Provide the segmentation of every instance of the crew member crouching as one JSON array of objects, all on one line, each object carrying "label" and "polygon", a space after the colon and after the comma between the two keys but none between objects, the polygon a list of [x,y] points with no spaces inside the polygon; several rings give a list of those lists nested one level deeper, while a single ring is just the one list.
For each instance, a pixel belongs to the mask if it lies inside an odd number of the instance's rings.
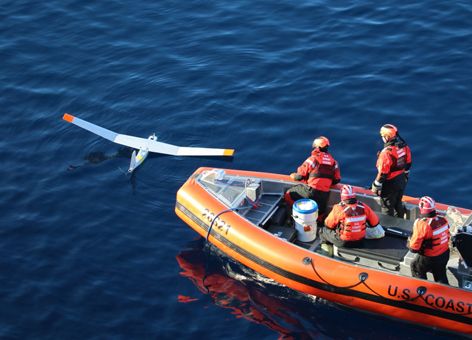
[{"label": "crew member crouching", "polygon": [[292,179],[303,182],[301,184],[295,185],[286,192],[284,197],[287,204],[291,207],[295,201],[304,198],[314,199],[318,205],[319,210],[318,221],[322,222],[325,217],[325,213],[329,196],[330,187],[340,182],[341,179],[340,170],[337,162],[328,151],[330,144],[328,138],[322,136],[315,138],[312,145],[313,149],[311,155],[298,167],[297,172],[290,175]]},{"label": "crew member crouching", "polygon": [[448,284],[448,279],[446,273],[446,268],[450,253],[449,248],[449,240],[450,238],[449,225],[445,218],[437,215],[435,208],[435,202],[431,197],[425,196],[419,200],[420,218],[416,219],[413,226],[413,233],[408,244],[410,251],[417,254],[411,265],[412,276],[418,278],[427,279],[427,272],[432,272],[435,281]]},{"label": "crew member crouching", "polygon": [[376,228],[379,223],[379,218],[369,206],[357,200],[355,193],[350,185],[344,185],[341,190],[341,202],[335,205],[325,220],[325,226],[320,235],[323,242],[331,243],[339,247],[357,247],[361,245],[366,233],[366,227]]}]

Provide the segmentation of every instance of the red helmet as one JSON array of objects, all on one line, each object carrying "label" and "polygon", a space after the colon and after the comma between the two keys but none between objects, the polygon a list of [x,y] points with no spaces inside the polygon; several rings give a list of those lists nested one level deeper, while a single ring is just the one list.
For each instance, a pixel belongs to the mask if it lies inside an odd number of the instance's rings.
[{"label": "red helmet", "polygon": [[341,190],[341,200],[347,200],[352,198],[356,198],[356,194],[353,191],[352,187],[349,185],[343,185],[342,189]]},{"label": "red helmet", "polygon": [[382,126],[380,130],[380,134],[382,138],[385,142],[390,140],[396,136],[398,132],[398,130],[394,125],[390,124],[386,124]]},{"label": "red helmet", "polygon": [[421,197],[421,198],[418,205],[420,210],[421,215],[422,214],[426,214],[434,211],[435,209],[435,200],[428,196],[423,196],[425,197]]},{"label": "red helmet", "polygon": [[330,144],[329,139],[323,136],[318,136],[320,137],[315,138],[312,145],[313,148],[324,148],[329,146]]}]

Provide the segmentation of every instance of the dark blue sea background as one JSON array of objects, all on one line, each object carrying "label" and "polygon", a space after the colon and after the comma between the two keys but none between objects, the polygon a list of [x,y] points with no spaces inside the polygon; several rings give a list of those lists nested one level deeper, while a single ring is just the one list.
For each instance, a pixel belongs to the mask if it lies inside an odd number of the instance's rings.
[{"label": "dark blue sea background", "polygon": [[[343,182],[368,187],[375,176],[376,153],[381,147],[378,128],[385,123],[395,123],[413,152],[413,167],[406,193],[412,196],[429,195],[444,203],[471,208],[472,36],[472,1],[399,1],[246,1],[74,1],[0,1],[0,143],[1,147],[0,310],[0,338],[5,339],[311,339],[448,339],[451,334],[353,310],[277,286],[210,249],[174,212],[176,191],[198,166],[209,166],[290,174],[308,156],[313,138],[323,134],[331,140],[331,151],[340,164]],[[125,176],[132,150],[110,142],[60,119],[65,112],[120,133],[146,137],[155,131],[160,141],[185,146],[236,148],[232,159],[151,155],[132,177]]]}]

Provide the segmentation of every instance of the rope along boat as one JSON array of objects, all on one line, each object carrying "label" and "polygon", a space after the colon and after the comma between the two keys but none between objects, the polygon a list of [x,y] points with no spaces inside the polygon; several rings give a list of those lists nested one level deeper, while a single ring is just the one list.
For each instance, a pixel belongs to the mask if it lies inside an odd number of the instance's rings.
[{"label": "rope along boat", "polygon": [[[366,203],[379,215],[381,225],[386,229],[386,236],[380,239],[365,240],[362,248],[335,248],[332,254],[322,249],[319,237],[304,237],[303,232],[293,222],[283,200],[284,192],[292,186],[298,184],[285,175],[247,171],[199,168],[183,185],[177,193],[176,214],[192,228],[224,253],[248,267],[292,289],[355,308],[457,333],[472,335],[472,233],[467,232],[467,227],[472,221],[472,210],[437,204],[437,212],[448,219],[452,234],[456,234],[457,249],[453,247],[447,269],[449,285],[411,277],[410,264],[414,256],[406,247],[406,237],[411,234],[413,222],[419,215],[417,198],[404,196],[404,202],[407,212],[405,220],[381,214],[378,198],[369,191],[358,187],[353,187],[359,201]],[[331,188],[328,207],[340,201],[340,184]]]}]

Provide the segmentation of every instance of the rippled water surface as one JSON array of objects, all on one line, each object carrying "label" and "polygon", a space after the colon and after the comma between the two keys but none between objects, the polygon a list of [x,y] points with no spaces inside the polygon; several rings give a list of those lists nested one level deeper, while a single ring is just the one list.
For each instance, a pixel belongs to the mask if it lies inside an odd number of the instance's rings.
[{"label": "rippled water surface", "polygon": [[[308,154],[313,137],[322,134],[331,138],[331,151],[339,162],[344,182],[366,187],[375,176],[376,151],[381,147],[378,131],[382,123],[395,123],[412,148],[414,165],[406,193],[412,196],[429,195],[443,202],[470,208],[472,94],[472,5],[470,1],[416,1],[405,4],[393,1],[115,1],[88,2],[67,0],[42,2],[18,0],[0,2],[0,124],[2,164],[0,251],[0,338],[97,338],[250,338],[389,339],[448,338],[447,334],[346,309],[328,302],[306,298],[284,288],[267,284],[221,256],[207,251],[194,232],[176,217],[173,211],[176,190],[199,165],[284,173],[291,173]],[[152,155],[131,179],[123,174],[132,152],[60,120],[64,111],[118,132],[145,137],[155,132],[161,141],[180,145],[236,148],[233,160]],[[211,277],[213,285],[202,284],[202,277]]]}]

